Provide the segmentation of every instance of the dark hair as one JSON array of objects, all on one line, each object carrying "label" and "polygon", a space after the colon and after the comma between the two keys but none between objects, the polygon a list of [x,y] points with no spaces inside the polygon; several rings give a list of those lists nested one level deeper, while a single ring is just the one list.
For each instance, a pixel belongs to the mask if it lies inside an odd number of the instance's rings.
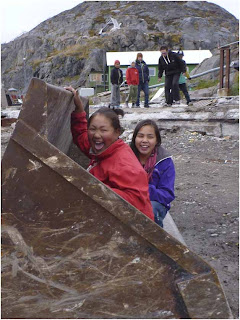
[{"label": "dark hair", "polygon": [[160,48],[160,52],[162,50],[167,50],[168,52],[168,47],[166,45],[162,45]]},{"label": "dark hair", "polygon": [[137,53],[137,55],[136,59],[137,61],[139,56],[142,57],[143,57],[143,54],[141,53]]},{"label": "dark hair", "polygon": [[90,125],[91,121],[95,116],[99,114],[104,116],[111,121],[111,124],[115,130],[120,130],[121,133],[123,130],[120,123],[118,115],[124,116],[124,111],[121,109],[111,109],[106,107],[102,107],[104,108],[101,108],[92,114],[88,120],[88,128]]},{"label": "dark hair", "polygon": [[157,126],[156,122],[150,119],[146,119],[139,122],[135,128],[132,139],[130,146],[134,153],[137,157],[139,160],[139,152],[137,148],[136,149],[135,140],[137,135],[140,129],[144,126],[149,125],[153,127],[154,129],[157,140],[157,146],[160,146],[161,144],[161,137],[158,126]]}]

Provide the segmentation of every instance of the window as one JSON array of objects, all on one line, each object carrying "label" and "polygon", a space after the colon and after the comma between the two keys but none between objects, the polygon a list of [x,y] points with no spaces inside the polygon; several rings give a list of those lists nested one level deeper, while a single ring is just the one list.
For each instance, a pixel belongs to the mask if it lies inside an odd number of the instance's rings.
[{"label": "window", "polygon": [[[108,76],[109,75],[105,74],[105,82],[109,81],[108,80]],[[104,75],[102,73],[101,77],[101,81],[104,82]]]},{"label": "window", "polygon": [[90,74],[89,76],[89,80],[93,82],[96,81],[97,81],[97,74]]},{"label": "window", "polygon": [[149,69],[149,76],[151,77],[156,76],[156,69],[157,68],[151,67]]},{"label": "window", "polygon": [[[96,82],[94,83],[98,84],[104,83],[104,75],[100,73],[90,73],[89,76],[89,81],[92,82]],[[105,74],[105,82],[109,81],[108,80],[108,76],[109,75]]]}]

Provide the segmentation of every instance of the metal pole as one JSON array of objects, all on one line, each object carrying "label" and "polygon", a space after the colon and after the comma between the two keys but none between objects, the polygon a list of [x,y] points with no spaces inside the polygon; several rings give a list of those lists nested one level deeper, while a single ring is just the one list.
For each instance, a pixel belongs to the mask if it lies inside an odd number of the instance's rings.
[{"label": "metal pole", "polygon": [[230,47],[226,48],[226,73],[225,78],[226,76],[225,81],[225,88],[229,90],[230,86],[229,84],[230,72]]},{"label": "metal pole", "polygon": [[224,45],[219,47],[219,49],[229,47],[230,45],[239,44],[239,41],[237,41],[227,44]]},{"label": "metal pole", "polygon": [[224,49],[220,49],[220,83],[219,88],[221,89],[223,88],[223,84],[224,70]]},{"label": "metal pole", "polygon": [[104,50],[103,59],[103,70],[104,84],[104,91],[106,91],[106,53]]}]

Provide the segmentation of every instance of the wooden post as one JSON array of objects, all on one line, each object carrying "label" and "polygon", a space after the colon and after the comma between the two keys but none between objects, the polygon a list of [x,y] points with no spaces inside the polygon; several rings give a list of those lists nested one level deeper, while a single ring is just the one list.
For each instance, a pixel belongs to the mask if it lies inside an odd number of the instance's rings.
[{"label": "wooden post", "polygon": [[224,48],[220,48],[220,83],[219,88],[221,89],[223,88],[223,84],[224,70]]},{"label": "wooden post", "polygon": [[228,48],[225,48],[226,52],[226,66],[225,81],[225,87],[228,91],[230,86],[230,84],[229,86],[230,70],[230,47],[226,47]]}]

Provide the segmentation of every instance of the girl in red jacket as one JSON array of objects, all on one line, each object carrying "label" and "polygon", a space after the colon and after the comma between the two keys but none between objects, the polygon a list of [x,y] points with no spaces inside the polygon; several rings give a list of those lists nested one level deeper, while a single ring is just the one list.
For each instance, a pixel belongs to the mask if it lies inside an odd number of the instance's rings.
[{"label": "girl in red jacket", "polygon": [[147,175],[131,149],[131,148],[120,139],[121,129],[120,122],[116,111],[119,113],[119,110],[114,110],[107,108],[102,108],[92,114],[87,123],[86,116],[82,103],[77,91],[70,87],[65,88],[74,94],[74,100],[76,108],[71,117],[71,128],[74,143],[91,159],[90,165],[88,169],[89,172],[123,198],[134,206],[151,219],[154,220],[154,216],[149,198],[148,189],[148,180]]}]

